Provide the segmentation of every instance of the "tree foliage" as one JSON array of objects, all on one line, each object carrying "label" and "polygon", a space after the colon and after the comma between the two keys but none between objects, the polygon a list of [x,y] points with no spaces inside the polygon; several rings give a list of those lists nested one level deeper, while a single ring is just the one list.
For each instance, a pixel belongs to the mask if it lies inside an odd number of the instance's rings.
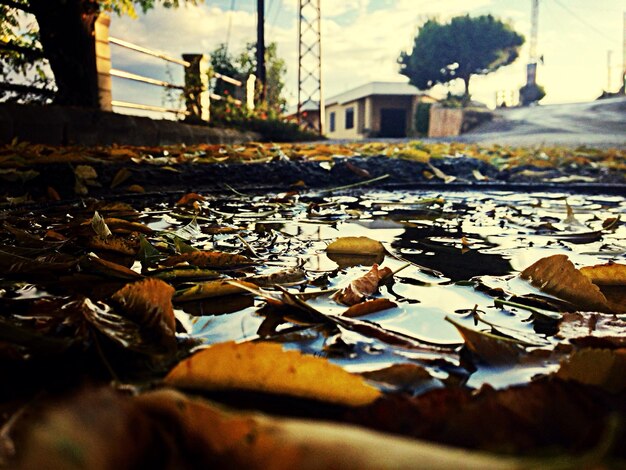
[{"label": "tree foliage", "polygon": [[[211,54],[211,63],[213,71],[232,77],[245,82],[250,74],[256,73],[256,43],[252,42],[247,44],[245,49],[237,55],[229,54],[226,44],[220,44]],[[277,55],[277,43],[273,42],[266,45],[266,54],[265,52],[267,90],[266,95],[267,111],[278,114],[285,110],[286,100],[283,95],[285,86],[284,79],[286,71],[286,62]],[[218,80],[215,84],[215,93],[222,95],[225,91],[232,96],[237,94],[234,85]],[[257,99],[260,91],[257,87]]]},{"label": "tree foliage", "polygon": [[466,15],[452,18],[449,23],[441,23],[434,19],[428,20],[419,30],[410,53],[404,52],[399,56],[400,73],[410,78],[410,83],[421,89],[428,89],[437,84],[442,84],[461,78],[465,85],[465,98],[469,100],[469,84],[471,76],[488,74],[503,66],[510,64],[518,57],[520,48],[524,41],[524,37],[516,32],[508,25],[490,15],[472,17]]},{"label": "tree foliage", "polygon": [[[0,78],[4,84],[0,91],[0,99],[15,99],[15,90],[23,86],[14,83],[21,82],[39,89],[46,89],[48,95],[52,89],[53,75],[57,91],[55,100],[61,104],[98,107],[97,75],[95,67],[94,24],[99,13],[104,11],[135,16],[138,9],[144,12],[159,4],[168,7],[177,7],[183,3],[197,4],[204,0],[3,0],[0,6]],[[29,96],[21,93],[22,101]]]}]

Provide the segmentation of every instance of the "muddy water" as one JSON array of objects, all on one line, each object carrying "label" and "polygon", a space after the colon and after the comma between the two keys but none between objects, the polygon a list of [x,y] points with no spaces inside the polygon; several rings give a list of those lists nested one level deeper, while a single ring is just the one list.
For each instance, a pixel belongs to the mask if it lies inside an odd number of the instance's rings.
[{"label": "muddy water", "polygon": [[[455,381],[477,387],[485,383],[498,387],[526,381],[555,369],[558,365],[548,358],[494,368],[475,360],[469,367],[464,359],[463,340],[446,316],[473,329],[489,331],[494,327],[526,343],[528,349],[550,350],[557,341],[549,334],[536,329],[527,310],[497,307],[486,286],[521,295],[540,292],[517,276],[520,271],[542,257],[559,253],[567,254],[578,267],[623,259],[626,252],[626,227],[619,223],[611,230],[602,229],[608,219],[626,216],[626,199],[616,196],[586,196],[551,193],[447,193],[399,191],[359,191],[342,193],[262,194],[226,194],[209,196],[194,209],[176,207],[173,201],[149,201],[135,205],[142,221],[158,232],[148,240],[157,245],[166,233],[175,234],[197,249],[243,253],[257,261],[254,266],[223,275],[237,276],[266,274],[300,266],[306,274],[302,281],[286,287],[293,294],[323,293],[306,301],[322,314],[339,315],[346,309],[323,292],[342,287],[367,272],[374,261],[399,272],[375,294],[392,300],[398,306],[360,318],[400,335],[404,335],[425,346],[409,348],[390,344],[378,335],[358,332],[337,324],[312,324],[292,315],[278,315],[264,307],[266,301],[245,294],[176,304],[176,314],[182,328],[181,337],[190,336],[205,344],[262,339],[283,342],[286,347],[324,356],[352,371],[370,370],[396,363],[412,362],[424,366],[434,379],[415,391]],[[365,236],[382,242],[388,253],[380,259],[326,256],[327,244],[342,236]],[[46,211],[45,221],[36,211],[26,215],[41,229],[61,230],[74,220],[90,217],[94,213],[75,206]],[[14,283],[4,279],[2,297],[26,299],[49,296],[45,281]],[[27,226],[22,216],[5,216],[5,220]],[[84,295],[91,297],[93,285],[82,287]],[[191,285],[173,280],[177,290]],[[139,272],[141,265],[136,261],[131,267]],[[491,324],[477,323],[476,316]]]}]

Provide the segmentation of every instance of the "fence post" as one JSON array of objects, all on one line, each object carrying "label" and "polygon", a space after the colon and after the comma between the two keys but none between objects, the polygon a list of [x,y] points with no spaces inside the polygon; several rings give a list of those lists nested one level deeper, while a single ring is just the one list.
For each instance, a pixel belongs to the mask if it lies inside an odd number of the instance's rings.
[{"label": "fence post", "polygon": [[191,121],[200,121],[209,122],[210,116],[209,71],[210,65],[209,56],[202,54],[183,54],[183,59],[191,64],[185,70],[185,88],[184,92],[187,112],[189,112],[188,119]]},{"label": "fence post", "polygon": [[96,67],[98,78],[99,104],[100,109],[104,111],[112,111],[112,81],[110,73],[111,67],[111,57],[109,39],[109,35],[110,17],[105,14],[100,14],[95,23],[95,43]]},{"label": "fence post", "polygon": [[255,106],[254,100],[255,96],[256,75],[250,74],[246,82],[246,106],[249,111],[254,110]]}]

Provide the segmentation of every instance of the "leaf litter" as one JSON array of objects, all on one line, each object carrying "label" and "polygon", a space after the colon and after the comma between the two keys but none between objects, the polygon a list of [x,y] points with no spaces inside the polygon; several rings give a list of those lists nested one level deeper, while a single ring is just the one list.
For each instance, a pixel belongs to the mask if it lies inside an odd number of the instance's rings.
[{"label": "leaf litter", "polygon": [[[165,424],[164,409],[177,424],[166,439],[190,435],[192,417],[174,407],[182,403],[218,422],[254,422],[254,414],[233,415],[214,402],[289,416],[287,421],[272,422],[272,428],[293,438],[280,451],[293,452],[300,439],[288,433],[292,426],[321,426],[301,419],[319,417],[438,443],[396,440],[390,467],[401,466],[405,443],[416,452],[455,453],[443,444],[473,449],[478,468],[551,465],[573,452],[594,463],[625,457],[617,450],[626,438],[611,427],[611,417],[624,418],[624,266],[614,253],[625,250],[626,230],[619,216],[626,208],[624,198],[580,197],[551,194],[399,192],[372,190],[315,193],[302,189],[283,194],[192,194],[159,200],[146,198],[141,205],[92,201],[49,208],[4,211],[0,230],[1,306],[0,367],[13,383],[1,393],[4,423],[35,399],[42,414],[70,420],[66,431],[89,463],[97,455],[112,463],[118,450],[106,447],[102,427],[86,426],[94,441],[85,442],[79,432],[83,407],[105,401],[107,418],[121,424],[136,418],[146,436]],[[15,451],[26,467],[34,456],[27,450],[39,445],[50,462],[68,463],[46,443],[55,432],[54,420],[35,433],[37,416],[19,417]],[[221,434],[214,429],[193,438],[210,440],[213,457],[223,459],[229,437]],[[68,397],[86,383],[96,384],[50,409],[40,394]],[[124,452],[145,465],[147,442],[138,441]],[[228,456],[248,462],[261,456],[245,445]],[[354,446],[387,439],[369,430],[353,442]],[[477,434],[470,431],[487,414],[493,422],[489,432]],[[493,461],[484,451],[536,456]],[[331,429],[350,437],[356,430],[335,424]],[[169,388],[200,393],[203,398],[193,398]],[[93,179],[93,173],[82,169],[83,180]],[[271,446],[258,444],[263,456]],[[279,468],[274,460],[264,468]]]}]

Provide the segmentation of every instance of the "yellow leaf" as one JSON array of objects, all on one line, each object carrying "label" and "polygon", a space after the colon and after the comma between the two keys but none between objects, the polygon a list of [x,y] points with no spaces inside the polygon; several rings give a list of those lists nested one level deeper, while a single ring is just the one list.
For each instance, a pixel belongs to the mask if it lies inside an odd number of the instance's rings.
[{"label": "yellow leaf", "polygon": [[[225,280],[215,280],[197,284],[187,289],[177,292],[174,300],[178,302],[182,302],[229,295],[247,292],[244,288],[234,284],[232,284]],[[256,285],[248,282],[238,281],[238,283],[251,288],[256,288]]]},{"label": "yellow leaf", "polygon": [[341,254],[371,255],[373,256],[383,254],[385,250],[383,245],[378,241],[365,237],[341,237],[336,240],[327,246],[326,250],[328,253]]},{"label": "yellow leaf", "polygon": [[566,255],[553,255],[541,259],[523,271],[521,277],[528,280],[545,292],[578,305],[582,311],[586,309],[611,313],[607,300],[598,287],[594,284],[576,268]]},{"label": "yellow leaf", "polygon": [[592,282],[597,285],[607,285],[611,286],[622,285],[626,285],[626,265],[615,263],[609,263],[605,264],[583,267],[579,271]]},{"label": "yellow leaf", "polygon": [[367,384],[361,377],[352,374],[322,358],[303,354],[297,351],[285,351],[280,344],[261,342],[237,344],[232,341],[215,345],[199,352],[178,364],[165,378],[166,384],[182,387],[208,390],[223,389],[237,389],[259,391],[293,396],[352,406],[363,406],[373,402],[381,395],[377,389]]}]

